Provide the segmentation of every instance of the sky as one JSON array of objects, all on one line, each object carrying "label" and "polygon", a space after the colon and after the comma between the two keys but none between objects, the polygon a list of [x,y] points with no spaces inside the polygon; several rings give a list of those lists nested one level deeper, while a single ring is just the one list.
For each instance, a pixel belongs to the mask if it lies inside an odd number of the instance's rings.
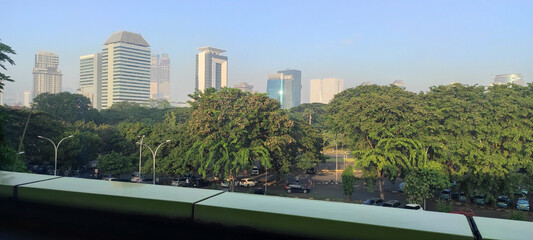
[{"label": "sky", "polygon": [[320,78],[342,78],[345,88],[355,87],[366,81],[380,85],[389,85],[395,80],[403,80],[408,90],[413,92],[428,91],[431,86],[444,85],[455,82],[471,85],[489,85],[493,74],[520,73],[528,84],[533,81],[533,1],[494,1],[488,0],[454,1],[450,0],[420,1],[313,1],[245,0],[207,1],[108,1],[54,1],[0,0],[2,15],[0,39],[18,53],[11,56],[17,65],[8,67],[7,73],[15,82],[6,84],[4,103],[15,98],[21,101],[24,91],[32,91],[32,73],[36,51],[52,51],[60,56],[59,68],[63,73],[63,90],[73,92],[79,87],[79,56],[100,52],[104,42],[112,33],[122,30],[140,33],[151,46],[152,53],[168,53],[171,60],[171,101],[188,101],[187,95],[194,91],[195,59],[199,47],[209,46],[227,50],[229,87],[242,81],[254,85],[254,91],[265,92],[268,75],[288,68],[302,71],[302,103],[309,102],[309,80]]}]

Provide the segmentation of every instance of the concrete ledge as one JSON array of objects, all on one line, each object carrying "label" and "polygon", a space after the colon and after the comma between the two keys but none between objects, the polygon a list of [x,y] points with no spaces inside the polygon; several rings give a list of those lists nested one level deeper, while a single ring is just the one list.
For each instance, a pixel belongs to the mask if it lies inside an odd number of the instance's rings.
[{"label": "concrete ledge", "polygon": [[529,222],[500,219],[489,218],[483,217],[473,217],[476,225],[483,239],[488,239],[492,240],[501,239],[517,240],[522,239],[533,239],[533,223]]},{"label": "concrete ledge", "polygon": [[248,227],[261,231],[288,234],[301,237],[328,239],[467,239],[474,239],[466,217],[462,215],[388,208],[362,205],[302,199],[297,199],[236,193],[224,193],[198,203],[195,206],[194,222],[209,224],[221,224],[228,227]]}]

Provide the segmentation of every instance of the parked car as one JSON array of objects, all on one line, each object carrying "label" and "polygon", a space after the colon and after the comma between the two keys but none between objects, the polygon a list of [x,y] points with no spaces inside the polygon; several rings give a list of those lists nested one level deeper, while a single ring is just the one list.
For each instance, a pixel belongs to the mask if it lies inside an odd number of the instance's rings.
[{"label": "parked car", "polygon": [[467,200],[466,194],[464,192],[460,192],[458,197],[458,201],[461,202],[466,202]]},{"label": "parked car", "polygon": [[371,205],[380,206],[383,204],[384,200],[380,198],[370,198],[372,199],[367,199],[363,204],[367,205]]},{"label": "parked car", "polygon": [[194,178],[196,179],[192,179],[192,186],[197,188],[201,188],[209,185],[209,182],[206,180],[202,178]]},{"label": "parked car", "polygon": [[131,180],[129,181],[134,182],[140,182],[139,176],[139,172],[135,172],[131,174]]},{"label": "parked car", "polygon": [[527,197],[528,193],[528,191],[527,190],[522,188],[518,188],[517,191],[515,191],[514,195],[519,196]]},{"label": "parked car", "polygon": [[256,194],[261,194],[261,195],[265,194],[265,189],[261,187],[257,188],[255,188],[253,193]]},{"label": "parked car", "polygon": [[404,192],[404,189],[405,183],[403,182],[399,184],[398,191],[400,192]]},{"label": "parked car", "polygon": [[258,185],[257,184],[257,181],[253,180],[255,179],[248,178],[244,178],[239,181],[239,186],[249,187],[254,186]]},{"label": "parked car", "polygon": [[517,204],[516,209],[518,210],[529,211],[530,209],[529,200],[526,198],[519,198],[517,202]]},{"label": "parked car", "polygon": [[485,205],[486,203],[485,199],[485,195],[481,194],[482,195],[475,195],[472,200],[473,203],[477,205]]},{"label": "parked car", "polygon": [[496,202],[497,207],[504,208],[510,208],[508,207],[512,206],[512,202],[510,198],[506,195],[503,195],[498,197]]},{"label": "parked car", "polygon": [[285,186],[285,189],[288,193],[299,192],[307,193],[310,192],[310,188],[307,186],[297,183],[290,183]]},{"label": "parked car", "polygon": [[257,167],[253,167],[252,170],[252,175],[258,175],[259,173],[259,169]]},{"label": "parked car", "polygon": [[423,211],[424,210],[420,204],[406,204],[404,208],[407,209],[415,210],[419,210]]},{"label": "parked car", "polygon": [[179,178],[173,178],[171,182],[171,186],[179,186]]},{"label": "parked car", "polygon": [[458,200],[459,198],[459,194],[461,193],[457,192],[453,191],[455,192],[451,192],[451,199],[453,199]]},{"label": "parked car", "polygon": [[385,202],[380,206],[384,207],[388,207],[397,208],[401,207],[401,202],[397,200],[390,200]]},{"label": "parked car", "polygon": [[314,168],[308,168],[307,170],[306,168],[306,173],[309,174],[316,174],[316,169]]},{"label": "parked car", "polygon": [[441,191],[439,198],[442,200],[450,200],[451,198],[451,193],[450,189],[445,189]]},{"label": "parked car", "polygon": [[[221,187],[228,188],[229,188],[229,187],[231,183],[231,182],[228,178],[227,180],[221,183]],[[239,181],[235,181],[234,184],[234,186],[238,186],[239,185]]]}]

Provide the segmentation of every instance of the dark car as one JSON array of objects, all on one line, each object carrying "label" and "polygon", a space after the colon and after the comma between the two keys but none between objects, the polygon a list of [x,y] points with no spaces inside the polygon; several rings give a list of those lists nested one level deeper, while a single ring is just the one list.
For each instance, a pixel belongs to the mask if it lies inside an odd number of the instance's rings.
[{"label": "dark car", "polygon": [[502,195],[497,198],[496,203],[497,207],[504,208],[508,208],[512,206],[512,202],[510,198],[506,195]]},{"label": "dark car", "polygon": [[310,188],[304,185],[297,183],[290,183],[285,186],[285,191],[286,189],[287,193],[300,192],[306,193],[310,192]]},{"label": "dark car", "polygon": [[309,174],[315,174],[316,173],[316,169],[314,168],[308,168],[307,170],[306,168],[306,173]]},{"label": "dark car", "polygon": [[441,191],[440,195],[440,199],[445,200],[450,200],[451,198],[451,194],[450,189],[443,189],[445,190]]},{"label": "dark car", "polygon": [[388,207],[397,208],[401,207],[401,202],[397,200],[390,200],[385,202],[380,206],[384,207]]},{"label": "dark car", "polygon": [[475,195],[472,200],[473,203],[477,205],[485,205],[488,203],[485,200],[485,195],[481,195],[483,194],[479,195]]},{"label": "dark car", "polygon": [[366,205],[370,205],[381,206],[383,204],[384,200],[380,198],[370,198],[372,199],[368,199],[363,203]]},{"label": "dark car", "polygon": [[259,194],[264,195],[265,193],[264,188],[260,187],[261,188],[255,188],[253,193],[255,194]]},{"label": "dark car", "polygon": [[197,188],[201,188],[209,185],[209,182],[206,180],[202,178],[194,178],[196,179],[192,179],[192,186]]},{"label": "dark car", "polygon": [[464,192],[460,192],[458,197],[458,201],[461,202],[466,202],[467,200],[466,194]]}]

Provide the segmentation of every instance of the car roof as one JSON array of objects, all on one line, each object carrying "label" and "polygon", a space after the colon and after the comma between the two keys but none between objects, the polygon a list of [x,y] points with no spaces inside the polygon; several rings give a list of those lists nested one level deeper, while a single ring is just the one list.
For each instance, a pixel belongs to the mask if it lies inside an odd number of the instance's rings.
[{"label": "car roof", "polygon": [[398,200],[389,200],[384,203],[388,203],[392,204],[397,202],[401,202]]}]

